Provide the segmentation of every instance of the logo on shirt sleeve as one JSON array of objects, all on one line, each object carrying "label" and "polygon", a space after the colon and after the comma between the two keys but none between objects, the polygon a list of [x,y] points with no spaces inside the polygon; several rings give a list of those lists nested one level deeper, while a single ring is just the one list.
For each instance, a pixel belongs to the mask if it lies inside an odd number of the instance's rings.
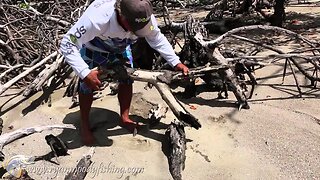
[{"label": "logo on shirt sleeve", "polygon": [[70,37],[70,41],[75,44],[76,42],[77,44],[77,37],[75,35],[71,34]]},{"label": "logo on shirt sleeve", "polygon": [[70,34],[70,38],[69,36],[71,42],[73,43],[77,43],[77,40],[83,36],[81,35],[84,35],[87,31],[84,26],[79,27],[81,28],[76,28],[76,32],[72,34]]},{"label": "logo on shirt sleeve", "polygon": [[79,27],[81,28],[76,28],[76,33],[75,31],[74,36],[78,39],[82,37],[82,35],[84,35],[87,31],[84,26]]}]

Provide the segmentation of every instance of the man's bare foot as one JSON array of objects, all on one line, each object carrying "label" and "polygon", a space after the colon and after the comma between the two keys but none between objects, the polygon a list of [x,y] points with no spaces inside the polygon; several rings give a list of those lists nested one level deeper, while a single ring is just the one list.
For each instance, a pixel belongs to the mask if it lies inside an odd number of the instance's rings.
[{"label": "man's bare foot", "polygon": [[94,142],[95,144],[95,139],[91,131],[89,130],[91,129],[87,129],[83,128],[81,130],[81,135],[82,141],[85,145],[89,145],[88,146],[93,144]]},{"label": "man's bare foot", "polygon": [[121,126],[131,132],[131,133],[134,132],[137,127],[137,123],[128,118],[124,119],[123,117],[121,120],[120,126]]},{"label": "man's bare foot", "polygon": [[133,121],[130,119],[126,119],[122,118],[121,120],[122,120],[120,124],[120,126],[121,126],[126,129],[130,132],[133,133],[137,132],[137,130],[141,127],[145,125],[142,123],[137,122]]}]

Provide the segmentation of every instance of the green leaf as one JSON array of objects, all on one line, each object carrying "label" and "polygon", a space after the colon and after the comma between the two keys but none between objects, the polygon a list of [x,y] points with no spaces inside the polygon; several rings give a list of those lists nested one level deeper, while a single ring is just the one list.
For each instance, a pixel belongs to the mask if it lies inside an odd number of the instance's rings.
[{"label": "green leaf", "polygon": [[23,3],[19,4],[19,7],[22,9],[29,9],[29,7],[30,7],[28,3]]}]

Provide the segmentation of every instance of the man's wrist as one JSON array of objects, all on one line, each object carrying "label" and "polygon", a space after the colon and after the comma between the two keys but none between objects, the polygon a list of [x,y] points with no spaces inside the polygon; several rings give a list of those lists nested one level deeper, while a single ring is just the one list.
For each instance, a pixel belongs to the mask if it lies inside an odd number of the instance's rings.
[{"label": "man's wrist", "polygon": [[82,79],[83,79],[92,71],[88,68],[87,68],[83,70],[79,73],[79,77]]},{"label": "man's wrist", "polygon": [[166,61],[170,64],[168,65],[172,65],[170,66],[173,67],[173,68],[177,66],[175,65],[179,65],[177,64],[181,63],[181,62],[178,58],[172,61]]},{"label": "man's wrist", "polygon": [[181,62],[179,63],[174,66],[174,70],[180,70],[181,69],[180,66],[182,63]]}]

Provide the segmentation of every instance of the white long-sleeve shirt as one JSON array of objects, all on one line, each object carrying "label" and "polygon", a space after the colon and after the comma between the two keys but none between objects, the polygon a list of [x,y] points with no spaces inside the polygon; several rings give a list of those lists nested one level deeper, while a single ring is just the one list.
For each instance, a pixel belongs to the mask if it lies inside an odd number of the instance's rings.
[{"label": "white long-sleeve shirt", "polygon": [[[118,53],[124,51],[125,47],[135,42],[138,37],[131,32],[124,30],[117,20],[117,16],[114,5],[116,1],[114,0],[95,0],[87,9],[72,28],[65,34],[61,42],[60,49],[64,56],[67,62],[81,79],[85,78],[90,72],[88,65],[82,59],[80,53],[80,48],[85,47],[97,51],[103,52],[108,51],[106,52]],[[144,36],[149,45],[154,49],[158,51],[163,58],[173,67],[180,63],[179,57],[175,53],[172,47],[165,36],[160,32],[154,15],[151,16],[152,30]],[[102,48],[92,43],[94,39],[98,39],[103,42],[106,48]]]}]

